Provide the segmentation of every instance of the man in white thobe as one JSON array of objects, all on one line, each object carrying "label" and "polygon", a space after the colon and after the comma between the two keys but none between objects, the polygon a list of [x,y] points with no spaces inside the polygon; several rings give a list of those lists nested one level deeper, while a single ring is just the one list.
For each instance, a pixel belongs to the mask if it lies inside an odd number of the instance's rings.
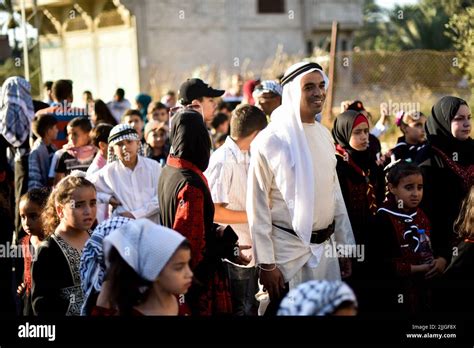
[{"label": "man in white thobe", "polygon": [[353,246],[355,242],[352,230],[340,188],[336,171],[335,145],[329,131],[315,119],[315,115],[320,114],[322,110],[328,85],[328,80],[321,67],[315,63],[298,63],[289,68],[282,79],[283,91],[282,105],[271,114],[272,122],[257,137],[251,147],[251,160],[247,193],[247,212],[257,266],[260,270],[260,280],[270,297],[270,304],[265,315],[275,314],[279,304],[285,293],[299,284],[314,279],[338,280],[351,274],[350,259],[338,257],[329,251],[335,250],[335,244]]}]

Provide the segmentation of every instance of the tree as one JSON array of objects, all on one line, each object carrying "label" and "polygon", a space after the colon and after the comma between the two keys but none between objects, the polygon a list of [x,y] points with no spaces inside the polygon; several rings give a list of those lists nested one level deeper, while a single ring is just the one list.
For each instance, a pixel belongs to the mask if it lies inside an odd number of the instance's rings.
[{"label": "tree", "polygon": [[453,42],[450,37],[446,35],[445,29],[445,25],[449,22],[449,18],[461,9],[465,8],[474,1],[472,0],[421,0],[419,4],[398,6],[391,10],[381,8],[375,4],[373,0],[366,0],[364,3],[364,26],[356,33],[355,44],[363,49],[397,50],[423,49],[446,50],[450,50],[454,49]]},{"label": "tree", "polygon": [[457,14],[453,14],[449,22],[446,26],[447,30],[446,33],[454,41],[454,46],[458,52],[459,56],[459,67],[464,70],[470,80],[470,82],[474,84],[474,62],[472,58],[474,55],[474,5],[473,7],[469,7]]}]

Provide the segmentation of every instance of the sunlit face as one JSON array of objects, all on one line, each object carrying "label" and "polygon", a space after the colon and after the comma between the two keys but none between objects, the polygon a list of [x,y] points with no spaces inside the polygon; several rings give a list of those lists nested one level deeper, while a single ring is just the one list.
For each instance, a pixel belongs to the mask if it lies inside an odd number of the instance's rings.
[{"label": "sunlit face", "polygon": [[167,109],[165,108],[160,108],[162,109],[157,109],[148,115],[149,120],[155,120],[161,122],[166,122],[167,124],[169,117],[169,113]]},{"label": "sunlit face", "polygon": [[86,231],[91,228],[96,218],[96,212],[97,208],[96,203],[96,192],[94,188],[85,186],[74,189],[69,202],[65,202],[62,204],[57,205],[56,210],[62,224],[67,228],[68,228],[80,231]]},{"label": "sunlit face", "polygon": [[25,232],[29,235],[42,236],[43,234],[41,215],[41,211],[42,211],[41,207],[37,204],[29,200],[21,200],[19,207],[19,211],[21,222],[22,227]]},{"label": "sunlit face", "polygon": [[426,138],[426,134],[424,128],[426,121],[427,120],[425,116],[421,116],[416,119],[411,120],[406,124],[402,124],[401,128],[405,136],[406,141],[410,144],[418,144],[423,142]]},{"label": "sunlit face", "polygon": [[165,144],[167,137],[167,132],[163,129],[153,129],[155,130],[149,132],[146,140],[149,145],[154,148],[162,148]]},{"label": "sunlit face", "polygon": [[217,104],[214,98],[210,97],[204,97],[203,96],[202,101],[196,100],[193,101],[193,105],[195,102],[201,106],[203,118],[204,118],[205,122],[211,122],[213,119],[217,108]]},{"label": "sunlit face", "polygon": [[168,107],[172,107],[176,105],[177,99],[176,101],[176,96],[174,95],[167,95],[165,99],[166,104]]},{"label": "sunlit face", "polygon": [[67,126],[67,131],[69,142],[75,147],[79,147],[88,145],[90,140],[89,135],[89,133],[84,131],[79,127],[73,127]]},{"label": "sunlit face", "polygon": [[402,203],[403,209],[412,209],[417,207],[420,203],[423,196],[423,178],[421,174],[412,174],[401,179],[397,186],[395,186],[390,183],[388,185],[389,190],[395,197],[398,204]]},{"label": "sunlit face", "polygon": [[326,96],[325,83],[323,77],[320,72],[314,71],[316,72],[309,73],[303,76],[300,83],[301,88],[301,92],[300,111],[301,115],[311,115],[314,119],[314,116],[322,111],[324,103]]},{"label": "sunlit face", "polygon": [[459,109],[451,122],[451,132],[454,137],[459,140],[466,140],[469,138],[471,130],[471,113],[469,107],[466,105],[461,105]]},{"label": "sunlit face", "polygon": [[259,107],[266,115],[271,115],[271,114],[277,107],[281,105],[281,96],[278,95],[270,92],[265,92],[260,95],[256,100],[255,106]]},{"label": "sunlit face", "polygon": [[190,249],[179,248],[174,254],[163,269],[156,280],[157,284],[165,291],[177,295],[186,293],[191,285],[193,277],[193,273],[190,268],[189,264],[191,257],[191,253]]},{"label": "sunlit face", "polygon": [[113,149],[114,153],[122,163],[126,164],[129,163],[133,163],[136,161],[140,144],[139,140],[123,140],[113,145]]},{"label": "sunlit face", "polygon": [[57,127],[57,125],[55,125],[49,129],[48,130],[46,136],[47,137],[50,139],[54,140],[58,138],[57,137],[59,131]]},{"label": "sunlit face", "polygon": [[357,125],[357,126],[353,128],[350,139],[349,144],[352,148],[358,151],[366,151],[369,145],[369,128],[368,123],[364,122]]},{"label": "sunlit face", "polygon": [[144,123],[141,117],[137,115],[128,115],[130,116],[125,116],[122,123],[128,124],[133,127],[138,134],[139,134],[140,138],[142,137],[142,131]]}]

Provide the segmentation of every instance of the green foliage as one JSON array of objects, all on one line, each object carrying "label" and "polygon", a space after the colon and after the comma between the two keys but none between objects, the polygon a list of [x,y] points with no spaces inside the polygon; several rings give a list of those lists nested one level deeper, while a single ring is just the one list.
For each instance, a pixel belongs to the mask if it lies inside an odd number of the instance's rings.
[{"label": "green foliage", "polygon": [[[35,46],[35,47],[29,50],[30,81],[32,88],[31,93],[33,98],[37,98],[41,95],[41,91],[40,68],[40,61],[38,45]],[[15,76],[20,76],[24,77],[24,70],[23,61],[22,57],[18,58],[12,58],[7,59],[4,63],[0,65],[0,87],[8,77]]]},{"label": "green foliage", "polygon": [[449,22],[446,26],[447,30],[447,35],[454,41],[454,46],[458,52],[459,58],[459,66],[467,75],[471,83],[474,84],[474,62],[472,58],[474,57],[474,7],[469,7],[462,11],[458,14],[454,13]]},{"label": "green foliage", "polygon": [[417,49],[450,50],[454,49],[453,40],[445,33],[445,26],[451,17],[464,8],[469,6],[474,0],[421,0],[419,4],[401,6],[397,5],[391,10],[381,8],[375,4],[374,0],[364,0],[364,25],[355,35],[355,45],[364,50],[389,50],[393,51]]}]

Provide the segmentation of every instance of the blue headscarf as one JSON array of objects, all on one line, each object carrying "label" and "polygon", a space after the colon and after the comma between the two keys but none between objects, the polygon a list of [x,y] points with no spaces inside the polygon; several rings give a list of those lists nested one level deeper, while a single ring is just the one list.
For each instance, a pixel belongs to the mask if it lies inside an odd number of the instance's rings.
[{"label": "blue headscarf", "polygon": [[148,95],[143,93],[139,93],[135,98],[136,102],[140,103],[141,105],[140,111],[143,121],[146,122],[146,118],[147,114],[148,106],[151,102],[152,100],[151,96]]}]

